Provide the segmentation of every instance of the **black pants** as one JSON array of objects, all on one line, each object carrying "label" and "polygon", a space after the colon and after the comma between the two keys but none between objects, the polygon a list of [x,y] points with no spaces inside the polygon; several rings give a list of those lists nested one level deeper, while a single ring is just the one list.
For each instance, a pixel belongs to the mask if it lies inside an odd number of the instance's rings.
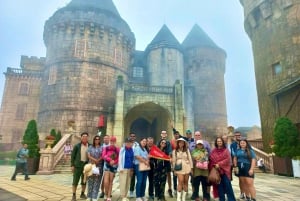
[{"label": "black pants", "polygon": [[135,179],[136,175],[134,170],[131,178],[130,187],[130,191],[134,191],[135,187]]},{"label": "black pants", "polygon": [[203,176],[195,176],[197,177],[193,177],[193,186],[194,188],[193,197],[199,197],[199,187],[201,182],[202,188],[203,198],[206,198],[208,201],[210,198],[210,196],[208,192],[207,191],[207,185],[208,187],[207,181],[207,177]]},{"label": "black pants", "polygon": [[154,197],[154,181],[153,183],[154,179],[154,167],[151,167],[151,168],[148,173],[148,183],[149,181],[148,190],[148,194],[150,197]]},{"label": "black pants", "polygon": [[16,176],[18,172],[22,171],[25,176],[25,178],[29,178],[28,177],[27,162],[24,163],[16,162],[16,166],[15,171],[12,177],[12,179],[16,179]]}]

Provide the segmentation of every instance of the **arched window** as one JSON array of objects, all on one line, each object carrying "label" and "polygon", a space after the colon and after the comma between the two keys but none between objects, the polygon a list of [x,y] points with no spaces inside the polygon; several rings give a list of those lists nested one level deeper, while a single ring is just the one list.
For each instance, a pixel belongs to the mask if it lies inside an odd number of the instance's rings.
[{"label": "arched window", "polygon": [[25,117],[27,109],[27,104],[18,104],[17,107],[16,114],[16,118],[17,120],[21,120],[25,119]]},{"label": "arched window", "polygon": [[27,83],[20,83],[19,88],[19,95],[26,96],[30,95],[29,94],[29,84]]}]

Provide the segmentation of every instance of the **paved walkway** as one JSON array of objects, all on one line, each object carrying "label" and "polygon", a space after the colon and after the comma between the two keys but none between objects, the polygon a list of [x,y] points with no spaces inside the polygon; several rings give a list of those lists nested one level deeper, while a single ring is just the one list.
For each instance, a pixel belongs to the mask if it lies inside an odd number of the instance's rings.
[{"label": "paved walkway", "polygon": [[[17,181],[11,181],[10,178],[14,170],[14,166],[0,166],[0,201],[21,201],[25,200],[34,201],[41,201],[45,200],[50,201],[67,201],[71,200],[71,190],[72,176],[69,174],[41,175],[31,175],[31,180],[27,181],[24,180],[24,176],[20,175],[17,176]],[[300,179],[274,175],[270,174],[256,173],[255,184],[257,192],[257,201],[296,201],[300,200]],[[116,177],[113,188],[113,201],[117,201],[121,200],[119,197],[119,188],[118,177]],[[237,178],[235,177],[232,183],[237,198],[239,194]],[[177,199],[166,196],[167,201],[174,201]],[[131,201],[135,201],[135,199],[131,199]],[[80,193],[80,188],[77,192]],[[98,200],[102,201],[103,199]],[[79,197],[78,193],[77,197]]]}]

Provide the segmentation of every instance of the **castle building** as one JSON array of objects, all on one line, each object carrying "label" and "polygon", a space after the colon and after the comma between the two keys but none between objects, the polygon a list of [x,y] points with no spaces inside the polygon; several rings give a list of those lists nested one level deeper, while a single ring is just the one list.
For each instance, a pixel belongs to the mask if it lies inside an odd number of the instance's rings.
[{"label": "castle building", "polygon": [[300,31],[299,27],[300,21],[299,17],[300,13],[300,0],[278,0],[274,1],[266,0],[239,0],[244,8],[244,26],[247,33],[252,42],[253,53],[254,57],[256,82],[257,88],[259,108],[261,120],[262,132],[265,147],[269,147],[268,144],[273,137],[273,133],[276,119],[280,117],[287,117],[293,121],[300,130],[300,56],[299,52],[300,36]]},{"label": "castle building", "polygon": [[36,118],[41,139],[48,134],[52,128],[64,132],[71,124],[77,136],[84,130],[94,135],[98,132],[98,125],[99,117],[105,117],[104,131],[108,134],[112,134],[123,140],[131,131],[136,132],[137,136],[152,136],[158,140],[161,130],[172,132],[171,123],[182,133],[185,129],[200,130],[207,136],[212,137],[225,131],[227,126],[227,118],[224,79],[226,54],[224,50],[217,46],[203,30],[196,24],[181,44],[165,24],[162,27],[144,51],[135,50],[136,41],[134,34],[126,22],[121,17],[112,0],[73,0],[68,4],[55,12],[45,23],[43,36],[46,49],[46,58],[41,58],[22,56],[20,68],[7,68],[4,93],[1,107],[0,126],[2,142],[8,145],[16,141],[19,142],[29,120]]}]

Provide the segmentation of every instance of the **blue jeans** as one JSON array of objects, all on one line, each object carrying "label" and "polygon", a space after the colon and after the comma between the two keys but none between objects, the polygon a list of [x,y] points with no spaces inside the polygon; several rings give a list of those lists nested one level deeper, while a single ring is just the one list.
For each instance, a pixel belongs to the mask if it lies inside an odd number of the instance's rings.
[{"label": "blue jeans", "polygon": [[139,165],[135,165],[135,171],[137,179],[136,188],[136,198],[141,198],[145,196],[146,184],[148,173],[148,171],[139,171]]},{"label": "blue jeans", "polygon": [[227,194],[227,200],[230,201],[236,201],[233,190],[231,183],[228,177],[224,174],[222,175],[221,176],[221,181],[219,185],[218,184],[218,188],[219,200],[221,201],[225,201],[225,194]]}]

